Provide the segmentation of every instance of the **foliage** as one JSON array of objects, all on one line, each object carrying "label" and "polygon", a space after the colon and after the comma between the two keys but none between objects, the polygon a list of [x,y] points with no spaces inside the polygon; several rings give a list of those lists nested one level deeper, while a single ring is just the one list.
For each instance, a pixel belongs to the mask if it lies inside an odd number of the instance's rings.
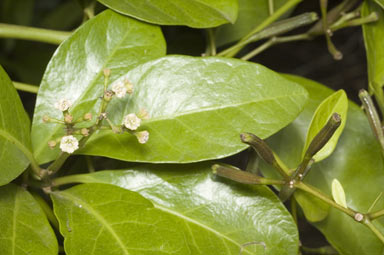
[{"label": "foliage", "polygon": [[[265,0],[261,1],[235,0],[148,1],[128,0],[82,0],[62,3],[36,19],[31,18],[40,5],[31,0],[21,8],[22,1],[3,1],[0,5],[1,21],[14,24],[0,24],[1,49],[0,90],[0,254],[283,254],[381,254],[384,246],[384,202],[382,198],[384,141],[381,116],[384,112],[382,34],[384,30],[383,0],[346,0],[336,4],[320,0],[320,8],[308,13],[294,12],[302,0]],[[323,35],[329,52],[336,61],[343,57],[330,36],[342,28],[361,25],[368,59],[368,90],[359,93],[363,108],[348,100],[345,90],[333,91],[318,83],[299,76],[280,74],[250,60],[274,45],[311,39]],[[206,49],[200,56],[165,54],[172,38],[170,25],[187,26],[192,35],[205,31]],[[302,245],[299,239],[300,223],[305,221],[322,232],[329,244],[325,247],[313,248]],[[16,39],[35,41],[36,50],[22,64],[19,60],[29,47]],[[37,94],[35,107],[30,106],[29,97],[18,93],[16,89]],[[245,171],[239,169],[245,164],[234,164],[233,157],[248,162]],[[13,81],[15,77],[25,82],[41,81],[39,86]],[[296,29],[309,26],[306,32],[296,33]],[[32,125],[27,113],[33,113]],[[289,200],[288,208],[282,203]]]}]

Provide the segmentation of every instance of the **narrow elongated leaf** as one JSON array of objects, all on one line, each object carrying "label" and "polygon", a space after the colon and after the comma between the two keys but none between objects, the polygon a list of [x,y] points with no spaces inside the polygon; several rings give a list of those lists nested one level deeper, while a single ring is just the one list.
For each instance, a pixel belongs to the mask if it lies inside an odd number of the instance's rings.
[{"label": "narrow elongated leaf", "polygon": [[161,25],[184,25],[197,28],[203,28],[214,27],[229,22],[234,23],[237,17],[238,7],[237,0],[164,0],[160,1],[156,0],[149,0],[145,1],[139,0],[97,0],[112,9],[123,14],[148,22]]},{"label": "narrow elongated leaf", "polygon": [[371,93],[374,92],[383,97],[382,87],[384,86],[384,48],[381,43],[384,37],[384,9],[379,6],[373,1],[369,0],[364,1],[361,12],[362,17],[368,16],[371,12],[375,12],[378,16],[378,21],[370,23],[363,24],[363,31],[365,46],[367,54],[368,73],[369,83],[369,89]]},{"label": "narrow elongated leaf", "polygon": [[341,184],[337,179],[333,179],[332,184],[332,194],[333,198],[337,204],[338,204],[346,208],[347,208],[347,204],[344,190]]},{"label": "narrow elongated leaf", "polygon": [[0,188],[0,224],[1,228],[0,235],[0,254],[35,255],[58,255],[58,244],[54,233],[38,203],[34,199],[26,190],[13,184],[9,184]]},{"label": "narrow elongated leaf", "polygon": [[[249,243],[254,243],[244,248],[243,254],[297,254],[298,242],[297,229],[291,217],[277,198],[269,189],[263,186],[254,187],[230,183],[223,183],[219,180],[213,180],[209,163],[185,165],[145,165],[134,169],[110,171],[103,171],[90,174],[71,176],[72,180],[85,183],[107,183],[117,185],[124,188],[138,192],[152,202],[154,207],[174,218],[178,225],[174,226],[171,221],[168,229],[177,229],[176,233],[169,235],[165,230],[163,236],[170,242],[180,234],[184,235],[186,240],[184,244],[190,251],[183,253],[182,249],[174,254],[192,254],[196,255],[215,254],[238,254],[244,244]],[[73,236],[76,229],[72,227],[75,222],[69,221]],[[89,239],[93,238],[98,232],[94,230],[90,233]],[[137,239],[143,235],[136,230]],[[107,193],[105,200],[110,201]],[[95,193],[94,188],[88,193]],[[87,195],[83,197],[92,197],[95,195]],[[110,212],[117,211],[105,208]],[[102,200],[105,207],[106,201]],[[140,213],[140,208],[135,209]],[[128,214],[126,218],[132,218]]]},{"label": "narrow elongated leaf", "polygon": [[[252,31],[255,27],[263,22],[270,15],[269,10],[268,0],[239,0],[239,13],[238,18],[234,24],[226,24],[218,28],[215,32],[217,45],[219,46],[236,41],[240,39],[247,34]],[[275,10],[282,6],[288,0],[274,0],[273,3],[274,10]]]},{"label": "narrow elongated leaf", "polygon": [[[349,102],[348,113],[348,119],[343,133],[334,152],[325,160],[313,165],[305,181],[319,189],[331,198],[330,188],[333,179],[337,178],[343,185],[345,192],[348,196],[348,207],[363,213],[367,212],[373,202],[382,191],[384,183],[383,175],[384,167],[380,146],[376,140],[371,130],[367,119],[361,108],[352,102]],[[314,225],[323,233],[331,244],[342,254],[382,254],[384,246],[378,238],[366,227],[338,210],[330,208],[325,215],[323,208],[321,214],[311,216],[319,220]],[[294,122],[267,141],[284,162],[292,169],[300,163],[302,155],[302,147],[305,141],[306,130],[317,107],[324,99],[331,95],[333,91],[315,82],[303,78],[292,76],[285,76],[304,86],[309,91],[309,99],[305,109]],[[316,213],[318,207],[317,203],[309,203],[303,204],[298,201],[305,213]],[[384,234],[383,219],[373,221],[377,228]],[[263,174],[270,177],[274,174],[274,170],[262,166]],[[380,200],[375,208],[384,208],[384,201]],[[307,197],[306,201],[313,200],[311,195],[304,193]],[[361,191],[364,186],[364,192]]]},{"label": "narrow elongated leaf", "polygon": [[313,158],[318,162],[324,159],[330,155],[334,150],[337,144],[337,142],[345,126],[347,120],[348,100],[346,95],[343,90],[339,90],[324,100],[318,107],[315,112],[312,120],[309,127],[305,144],[302,155],[304,156],[305,153],[313,139],[326,124],[333,114],[334,113],[338,113],[341,118],[341,124],[331,138],[320,151],[317,152]]},{"label": "narrow elongated leaf", "polygon": [[65,98],[71,100],[74,104],[71,110],[76,120],[88,111],[96,115],[100,101],[98,99],[102,94],[104,81],[103,70],[108,67],[111,71],[111,79],[115,79],[139,64],[156,58],[165,54],[165,43],[161,32],[158,27],[142,23],[108,10],[100,14],[83,25],[67,40],[60,46],[51,60],[44,75],[38,94],[32,128],[32,139],[34,152],[39,162],[43,163],[54,159],[59,153],[59,149],[51,150],[47,145],[48,141],[64,135],[63,127],[60,125],[43,123],[42,118],[45,114],[61,120],[63,114],[54,108],[55,101]]},{"label": "narrow elongated leaf", "polygon": [[306,91],[294,83],[287,81],[279,75],[262,66],[234,59],[218,58],[197,58],[182,56],[169,56],[143,64],[120,78],[129,80],[135,86],[135,92],[130,98],[121,100],[113,100],[108,107],[108,116],[115,125],[121,125],[124,115],[146,109],[149,114],[150,118],[142,122],[142,129],[148,130],[150,134],[149,142],[143,145],[138,143],[135,137],[129,134],[117,135],[109,131],[103,131],[91,138],[84,150],[78,153],[104,156],[129,161],[160,162],[190,162],[223,157],[234,154],[247,147],[240,141],[239,134],[243,132],[252,132],[260,137],[265,138],[276,132],[294,119],[301,110],[306,100]]},{"label": "narrow elongated leaf", "polygon": [[2,67],[0,67],[0,146],[0,185],[7,184],[23,172],[25,168],[29,165],[29,160],[26,154],[31,155],[30,146],[30,121],[24,110],[23,106],[14,86]]}]

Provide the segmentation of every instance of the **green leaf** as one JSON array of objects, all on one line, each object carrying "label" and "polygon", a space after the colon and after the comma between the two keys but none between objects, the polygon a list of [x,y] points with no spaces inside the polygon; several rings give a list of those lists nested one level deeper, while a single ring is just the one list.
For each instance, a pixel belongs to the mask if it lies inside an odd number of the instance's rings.
[{"label": "green leaf", "polygon": [[151,23],[162,25],[184,25],[196,28],[202,28],[215,27],[228,22],[234,23],[237,17],[238,9],[238,4],[237,0],[164,0],[160,1],[156,0],[149,0],[145,1],[139,0],[97,0],[100,2],[110,8],[120,13]]},{"label": "green leaf", "polygon": [[341,124],[332,137],[325,145],[321,150],[317,152],[313,158],[318,162],[328,157],[334,150],[336,148],[337,142],[345,126],[347,120],[348,100],[346,95],[343,90],[339,90],[328,97],[319,105],[315,112],[312,120],[308,130],[306,141],[302,154],[304,158],[305,153],[313,139],[326,124],[331,117],[333,113],[338,113],[341,118]]},{"label": "green leaf", "polygon": [[346,208],[348,208],[347,204],[344,190],[341,184],[337,179],[333,179],[332,184],[332,196],[335,202],[340,205]]},{"label": "green leaf", "polygon": [[148,130],[150,134],[149,142],[143,145],[138,143],[136,137],[129,134],[117,135],[109,131],[103,131],[90,139],[85,148],[78,153],[103,156],[129,161],[154,162],[177,162],[184,163],[225,157],[244,150],[247,146],[240,141],[239,134],[243,132],[251,132],[262,138],[266,138],[291,122],[301,110],[306,100],[306,92],[303,88],[260,65],[233,59],[211,57],[207,58],[198,58],[182,56],[170,56],[146,63],[132,70],[119,79],[128,79],[134,85],[135,91],[131,98],[111,101],[108,109],[109,117],[115,125],[120,125],[125,115],[134,112],[138,112],[144,108],[149,113],[150,119],[142,122],[142,129]]},{"label": "green leaf", "polygon": [[[104,171],[87,174],[66,177],[78,182],[91,183],[110,183],[137,192],[152,202],[155,209],[149,210],[162,211],[175,221],[168,222],[168,229],[178,229],[169,235],[166,231],[155,233],[154,240],[159,234],[171,242],[181,234],[185,237],[185,241],[178,241],[190,251],[186,252],[180,251],[174,254],[239,254],[242,245],[251,242],[256,243],[246,247],[242,254],[296,254],[298,249],[298,235],[296,226],[288,212],[274,194],[267,188],[263,186],[254,187],[227,182],[223,183],[219,180],[213,180],[211,174],[210,163],[200,163],[185,165],[146,165],[126,170]],[[95,197],[102,196],[103,207],[107,207],[115,195],[89,188],[84,193],[83,197],[89,201]],[[82,236],[92,239],[99,232],[95,229],[82,232]],[[75,223],[70,220],[68,225],[72,230],[71,234],[75,235]],[[119,211],[112,208],[105,208],[106,213]],[[142,247],[153,248],[147,241]],[[153,215],[150,222],[160,222]],[[135,205],[138,214],[142,213],[142,209]],[[68,212],[72,208],[77,211],[81,210],[72,206],[67,208]],[[136,230],[136,236],[141,237],[141,230]],[[127,214],[125,218],[136,218]],[[84,239],[81,245],[89,242]],[[81,215],[74,214],[75,219]],[[267,247],[265,252],[262,243]],[[142,221],[148,222],[143,216]],[[61,220],[65,223],[65,219]]]},{"label": "green leaf", "polygon": [[[259,1],[251,0],[239,0],[239,11],[238,18],[234,24],[228,24],[218,27],[215,33],[217,46],[221,46],[239,40],[250,32],[256,27],[262,23],[265,19],[269,17],[269,6],[268,4],[269,0],[257,0]],[[274,9],[277,9],[287,2],[287,0],[274,0]]]},{"label": "green leaf", "polygon": [[88,112],[97,113],[100,100],[97,99],[102,95],[104,81],[103,72],[104,67],[111,69],[111,79],[115,79],[139,64],[165,55],[165,42],[159,27],[142,23],[108,10],[90,20],[77,30],[71,37],[61,44],[51,60],[44,75],[37,98],[32,128],[32,141],[35,155],[41,164],[55,159],[59,153],[59,149],[51,150],[47,145],[48,141],[64,135],[63,127],[60,125],[43,123],[42,118],[45,114],[55,118],[61,119],[63,114],[54,108],[54,103],[63,98],[71,100],[74,104],[71,110],[76,120]]},{"label": "green leaf", "polygon": [[[361,212],[367,212],[373,202],[382,191],[384,184],[383,174],[384,168],[380,147],[371,130],[367,119],[361,108],[349,100],[348,119],[343,133],[334,152],[325,160],[313,165],[311,170],[305,178],[306,182],[316,187],[331,198],[330,189],[332,180],[336,178],[341,182],[348,197],[348,207]],[[300,163],[302,155],[302,150],[305,140],[306,130],[317,107],[324,99],[331,95],[333,91],[315,82],[295,76],[285,76],[305,87],[309,93],[309,100],[304,110],[295,121],[267,141],[284,162],[292,169]],[[331,208],[328,212],[328,216],[321,221],[313,223],[326,237],[331,244],[342,254],[382,254],[384,246],[378,238],[366,227],[338,210]],[[316,204],[303,204],[299,202],[306,215],[311,212],[316,213]],[[274,171],[262,166],[263,174],[268,177],[273,176]],[[374,222],[377,228],[384,234],[383,221],[381,219]],[[384,201],[380,200],[375,208],[384,208]],[[325,215],[323,211],[321,215],[311,215],[318,219]],[[311,196],[305,193],[308,201],[313,200]],[[364,186],[364,192],[361,191]]]},{"label": "green leaf", "polygon": [[54,233],[38,203],[34,199],[26,190],[13,184],[8,184],[8,185],[0,187],[0,224],[1,228],[0,235],[0,254],[35,255],[58,255],[58,244]]},{"label": "green leaf", "polygon": [[0,67],[0,148],[0,186],[8,183],[14,179],[23,172],[30,162],[28,158],[32,155],[30,148],[30,120],[25,112],[21,101],[10,79],[1,66]]},{"label": "green leaf", "polygon": [[363,3],[361,11],[362,18],[368,16],[371,12],[375,12],[378,16],[378,22],[367,23],[362,25],[366,51],[367,53],[368,72],[369,84],[369,89],[370,93],[375,93],[380,97],[376,97],[380,102],[384,99],[384,95],[382,89],[384,85],[384,48],[381,42],[384,37],[384,10],[373,1],[368,0]]}]

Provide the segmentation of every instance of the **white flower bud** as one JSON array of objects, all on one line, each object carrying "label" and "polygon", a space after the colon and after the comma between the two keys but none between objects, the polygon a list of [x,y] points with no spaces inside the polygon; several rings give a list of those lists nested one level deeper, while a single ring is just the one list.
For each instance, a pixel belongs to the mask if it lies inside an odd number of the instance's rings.
[{"label": "white flower bud", "polygon": [[149,132],[147,131],[139,131],[141,132],[136,132],[135,134],[137,138],[139,143],[144,144],[149,140]]},{"label": "white flower bud", "polygon": [[65,99],[61,99],[60,101],[55,103],[54,107],[59,110],[65,112],[63,111],[67,111],[72,105],[72,102],[69,100]]},{"label": "white flower bud", "polygon": [[123,81],[117,81],[119,82],[115,82],[112,86],[112,90],[118,98],[122,98],[125,97],[126,93],[127,93],[127,89]]},{"label": "white flower bud", "polygon": [[126,128],[131,130],[135,130],[139,127],[141,123],[141,119],[136,116],[136,114],[132,113],[127,115],[124,118],[123,123]]},{"label": "white flower bud", "polygon": [[62,137],[60,143],[60,148],[63,152],[72,153],[79,148],[79,143],[77,139],[74,136],[71,135]]}]

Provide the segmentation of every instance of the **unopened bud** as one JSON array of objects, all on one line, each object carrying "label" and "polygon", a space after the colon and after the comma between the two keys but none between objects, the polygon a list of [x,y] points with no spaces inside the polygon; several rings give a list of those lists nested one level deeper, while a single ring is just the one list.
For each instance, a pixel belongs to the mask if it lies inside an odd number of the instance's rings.
[{"label": "unopened bud", "polygon": [[73,121],[73,116],[70,114],[65,114],[64,118],[64,122],[68,124],[71,124]]},{"label": "unopened bud", "polygon": [[50,117],[48,115],[44,115],[42,119],[43,122],[45,123],[50,122]]},{"label": "unopened bud", "polygon": [[127,92],[128,94],[132,94],[134,90],[133,84],[129,81],[128,80],[124,80],[125,88],[126,86]]},{"label": "unopened bud", "polygon": [[48,146],[52,149],[54,149],[56,147],[57,143],[56,141],[52,140],[48,142]]},{"label": "unopened bud", "polygon": [[145,110],[147,109],[141,109],[137,116],[141,119],[144,120],[150,119],[149,118],[149,113]]},{"label": "unopened bud", "polygon": [[135,132],[135,136],[137,137],[139,143],[144,144],[149,140],[149,132],[147,131],[141,131],[139,132]]},{"label": "unopened bud", "polygon": [[83,137],[89,136],[89,129],[85,128],[82,128],[80,131],[81,135],[85,136]]},{"label": "unopened bud", "polygon": [[253,134],[249,133],[242,133],[240,136],[241,140],[245,143],[251,145],[261,158],[267,163],[271,165],[274,165],[276,161],[272,151],[265,141],[257,136]]},{"label": "unopened bud", "polygon": [[214,174],[234,181],[246,184],[260,184],[260,177],[254,174],[247,172],[241,170],[234,167],[230,167],[219,165],[220,164],[216,164],[212,166],[212,169]]},{"label": "unopened bud", "polygon": [[109,102],[112,98],[114,94],[114,92],[112,91],[107,90],[106,92],[105,90],[104,96],[105,97],[103,97],[105,101]]},{"label": "unopened bud", "polygon": [[306,159],[307,158],[311,158],[319,151],[320,151],[331,138],[341,123],[341,118],[339,114],[338,113],[334,113],[330,118],[326,124],[313,139],[308,148],[305,154]]},{"label": "unopened bud", "polygon": [[103,73],[105,77],[109,77],[111,73],[111,70],[107,68],[106,67],[103,71]]},{"label": "unopened bud", "polygon": [[85,121],[89,121],[92,120],[92,113],[86,113],[83,118]]}]

